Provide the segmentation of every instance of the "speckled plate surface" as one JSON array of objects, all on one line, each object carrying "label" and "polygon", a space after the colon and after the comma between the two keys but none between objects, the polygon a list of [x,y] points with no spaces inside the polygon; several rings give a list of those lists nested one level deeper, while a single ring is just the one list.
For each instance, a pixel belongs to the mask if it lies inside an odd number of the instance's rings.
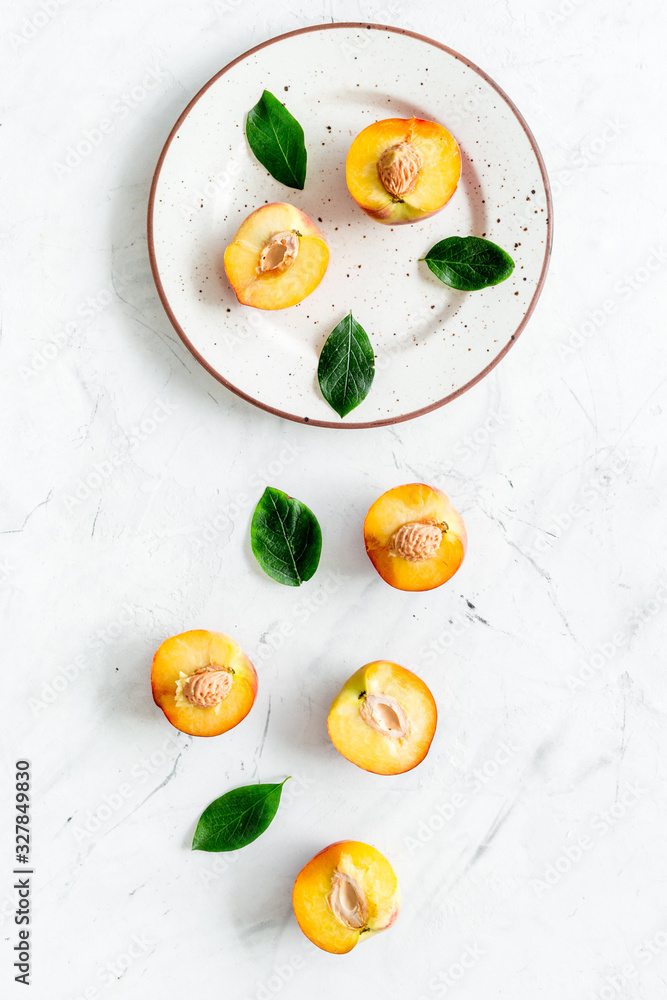
[{"label": "speckled plate surface", "polygon": [[[551,198],[543,161],[526,123],[506,95],[477,67],[441,43],[393,27],[344,23],[307,28],[270,40],[239,57],[208,82],[185,110],[169,136],[157,166],[150,195],[148,229],[151,263],[159,294],[174,327],[193,354],[222,383],[254,404],[286,418],[332,427],[369,427],[405,420],[441,406],[475,384],[502,358],[529,319],[545,279],[551,245]],[[352,140],[364,126],[386,117],[414,116],[444,123],[458,139],[462,155],[462,178],[456,193],[441,212],[421,223],[393,228],[373,222],[353,203],[345,184],[345,159]],[[260,311],[239,305],[222,269],[223,252],[243,220],[255,208],[272,201],[289,201],[314,219],[327,237],[331,253],[329,268],[318,289],[298,306],[278,311]],[[368,398],[342,421],[320,395],[316,374],[319,352],[330,331],[350,309],[370,336],[376,351],[376,378]],[[275,182],[249,151],[244,134],[245,116],[266,88],[282,99],[304,128],[308,153],[306,190],[295,191]],[[467,294],[447,288],[419,261],[435,242],[450,235],[486,236],[509,251],[517,263],[512,277],[498,286]]]}]

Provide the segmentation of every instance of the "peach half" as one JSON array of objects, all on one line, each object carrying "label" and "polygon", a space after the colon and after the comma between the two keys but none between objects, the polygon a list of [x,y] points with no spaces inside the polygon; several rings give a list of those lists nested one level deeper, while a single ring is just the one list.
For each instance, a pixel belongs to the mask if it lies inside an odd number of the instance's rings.
[{"label": "peach half", "polygon": [[435,732],[437,721],[437,709],[433,696],[424,682],[412,672],[394,663],[386,661],[375,661],[359,669],[345,684],[334,700],[328,718],[328,731],[333,743],[341,754],[359,767],[377,774],[390,775],[406,772],[417,766],[427,754]]},{"label": "peach half", "polygon": [[364,537],[367,553],[375,568],[385,581],[394,588],[406,591],[423,591],[436,588],[451,578],[461,565],[467,549],[467,537],[464,522],[445,494],[438,489],[424,484],[416,483],[397,487],[386,492],[372,504],[364,521]]},{"label": "peach half", "polygon": [[306,214],[288,203],[270,203],[256,210],[241,224],[232,242],[225,250],[224,265],[226,273],[240,303],[266,310],[283,309],[297,304],[313,292],[320,282],[327,268],[329,257],[328,245],[322,233]]},{"label": "peach half", "polygon": [[196,736],[215,736],[230,730],[243,720],[253,706],[257,690],[257,676],[252,663],[233,639],[221,633],[204,630],[191,630],[167,639],[160,645],[153,659],[151,677],[153,698],[171,724],[182,732]]},{"label": "peach half", "polygon": [[348,154],[346,164],[346,182],[351,195],[364,212],[376,221],[390,225],[416,222],[438,212],[450,199],[457,187],[461,172],[461,159],[458,144],[448,130],[438,123],[414,118],[408,119],[391,118],[369,125],[354,140]]},{"label": "peach half", "polygon": [[358,841],[341,841],[331,845],[314,856],[297,876],[293,891],[293,905],[296,918],[302,931],[316,946],[330,953],[343,954],[352,950],[358,942],[390,927],[398,916],[401,900],[400,890],[395,872],[385,857],[374,847]]}]

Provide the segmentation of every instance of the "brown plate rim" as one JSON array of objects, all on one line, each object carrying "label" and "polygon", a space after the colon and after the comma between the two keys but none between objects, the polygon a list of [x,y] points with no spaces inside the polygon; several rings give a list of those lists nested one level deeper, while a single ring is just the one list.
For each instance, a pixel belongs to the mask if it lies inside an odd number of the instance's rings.
[{"label": "brown plate rim", "polygon": [[[171,130],[159,157],[151,184],[148,204],[147,237],[150,265],[157,290],[164,309],[173,327],[189,351],[214,378],[239,397],[269,413],[299,423],[328,428],[363,429],[387,426],[413,419],[435,410],[454,400],[474,386],[495,368],[516,341],[532,315],[543,289],[551,257],[553,240],[553,203],[550,185],[543,157],[530,128],[514,103],[497,83],[476,64],[450,47],[422,34],[394,26],[363,22],[334,22],[304,27],[275,36],[249,49],[230,62],[207,82],[190,101]],[[463,63],[484,79],[508,105],[527,135],[540,169],[547,199],[547,236],[543,265],[535,291],[521,322],[505,345],[490,363],[472,379],[454,392],[427,406],[398,416],[363,422],[338,422],[319,420],[291,413],[269,405],[243,391],[228,380],[207,361],[193,345],[173,313],[162,284],[156,258],[153,229],[153,220],[156,192],[163,163],[174,138],[191,109],[214,83],[238,63],[259,50],[288,38],[309,32],[333,29],[355,29],[388,31],[411,37],[441,49]]]}]

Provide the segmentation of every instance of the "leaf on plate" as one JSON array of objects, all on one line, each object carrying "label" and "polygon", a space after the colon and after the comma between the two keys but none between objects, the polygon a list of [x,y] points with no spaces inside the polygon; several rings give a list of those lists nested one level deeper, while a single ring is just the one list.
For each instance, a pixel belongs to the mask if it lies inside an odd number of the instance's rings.
[{"label": "leaf on plate", "polygon": [[514,261],[504,250],[491,241],[472,236],[462,237],[453,236],[445,239],[436,244],[423,259],[434,274],[446,284],[456,289],[468,291],[477,290],[500,283],[505,280],[513,273]]},{"label": "leaf on plate", "polygon": [[318,367],[318,377],[320,388],[325,399],[342,418],[359,405],[369,393],[374,377],[374,352],[370,341],[364,330],[354,319],[351,312],[333,329],[321,351]]},{"label": "leaf on plate", "polygon": [[277,582],[290,586],[298,586],[312,577],[318,567],[321,551],[322,539],[320,526],[314,514],[304,504],[275,488],[267,487],[254,512],[251,527],[251,540],[252,550],[261,568]]},{"label": "leaf on plate", "polygon": [[289,778],[285,778],[283,782],[275,784],[261,784],[242,786],[228,792],[212,802],[203,812],[198,822],[193,839],[192,850],[215,852],[233,851],[246,846],[255,840],[267,829],[274,817],[279,806],[283,785]]},{"label": "leaf on plate", "polygon": [[246,136],[251,149],[256,157],[275,179],[287,186],[298,189],[304,189],[306,176],[307,156],[303,130],[300,124],[274,95],[265,89],[261,98],[248,114],[246,122]]}]

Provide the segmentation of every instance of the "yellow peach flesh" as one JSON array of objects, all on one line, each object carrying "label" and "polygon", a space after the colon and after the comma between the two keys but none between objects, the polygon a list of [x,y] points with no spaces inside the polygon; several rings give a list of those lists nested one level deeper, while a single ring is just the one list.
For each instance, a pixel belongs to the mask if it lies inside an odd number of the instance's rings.
[{"label": "yellow peach flesh", "polygon": [[[431,692],[421,679],[403,667],[388,661],[376,661],[361,668],[348,680],[334,700],[328,718],[328,731],[333,743],[342,755],[358,766],[374,773],[385,775],[403,773],[417,766],[427,754],[435,732],[437,720],[437,708]],[[368,696],[376,697],[380,704],[389,702],[389,711],[384,713],[383,722],[400,734],[399,726],[403,719],[408,720],[405,735],[385,735],[366,721],[363,707]],[[403,714],[397,718],[394,705],[398,706]]]},{"label": "yellow peach flesh", "polygon": [[[386,582],[398,589],[409,591],[423,591],[438,587],[452,577],[462,563],[467,547],[467,537],[463,519],[451,505],[447,496],[438,489],[422,484],[408,484],[388,491],[375,501],[369,510],[364,523],[364,536],[367,552],[376,569]],[[401,557],[394,545],[396,534],[402,527],[409,524],[423,525],[426,529],[438,527],[442,530],[441,542],[429,559],[413,560]]]},{"label": "yellow peach flesh", "polygon": [[[328,246],[321,231],[303,212],[286,203],[272,203],[253,212],[240,226],[232,242],[225,251],[224,260],[225,271],[240,303],[266,310],[282,309],[296,304],[314,291],[325,273],[329,258]],[[287,269],[280,266],[284,255],[275,258],[278,266],[262,269],[262,265],[273,261],[265,252],[277,235],[281,236],[293,234],[298,238],[298,249]]]},{"label": "yellow peach flesh", "polygon": [[[215,736],[230,730],[246,717],[253,705],[257,689],[257,676],[252,664],[235,641],[222,633],[203,630],[192,630],[165,640],[158,649],[153,660],[151,675],[153,698],[170,722],[180,731],[197,736]],[[224,696],[221,701],[208,707],[190,703],[187,698],[188,678],[209,665],[231,673],[231,682],[220,686]]]},{"label": "yellow peach flesh", "polygon": [[[336,954],[343,954],[352,950],[358,942],[392,925],[400,909],[400,891],[395,873],[386,858],[372,846],[357,841],[343,841],[331,845],[313,857],[297,876],[293,891],[293,905],[296,918],[303,933],[322,950]],[[337,873],[341,873],[353,881],[362,891],[367,909],[364,927],[351,928],[332,910],[331,899]]]},{"label": "yellow peach flesh", "polygon": [[[446,128],[434,122],[413,118],[409,119],[387,119],[368,126],[356,137],[349,151],[346,163],[346,179],[351,196],[369,216],[380,222],[391,225],[418,221],[440,210],[452,196],[460,180],[461,160],[458,145]],[[413,146],[421,166],[415,186],[400,198],[391,195],[380,179],[378,165],[387,151],[402,145]]]}]

